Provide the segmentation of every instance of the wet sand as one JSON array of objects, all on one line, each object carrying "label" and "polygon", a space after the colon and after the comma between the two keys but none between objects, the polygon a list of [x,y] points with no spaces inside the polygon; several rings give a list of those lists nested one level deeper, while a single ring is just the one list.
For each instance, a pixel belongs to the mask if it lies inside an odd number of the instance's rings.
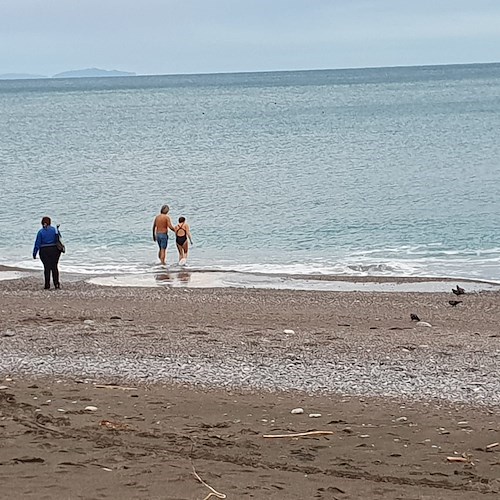
[{"label": "wet sand", "polygon": [[[452,293],[413,293],[321,292],[278,290],[142,288],[99,287],[76,280],[65,283],[60,291],[42,291],[39,276],[0,282],[0,437],[0,477],[4,498],[84,498],[205,499],[211,491],[194,476],[192,467],[208,485],[230,498],[279,499],[327,498],[444,499],[499,498],[500,446],[487,447],[500,441],[498,358],[500,351],[500,293],[494,292],[469,293],[458,298],[464,302],[453,308],[447,301],[457,299]],[[266,438],[262,435],[308,432],[313,430],[333,432],[322,436]],[[432,327],[418,326],[408,314],[415,313]],[[304,414],[291,415],[292,408],[303,407]],[[450,463],[448,456],[462,460]]]}]

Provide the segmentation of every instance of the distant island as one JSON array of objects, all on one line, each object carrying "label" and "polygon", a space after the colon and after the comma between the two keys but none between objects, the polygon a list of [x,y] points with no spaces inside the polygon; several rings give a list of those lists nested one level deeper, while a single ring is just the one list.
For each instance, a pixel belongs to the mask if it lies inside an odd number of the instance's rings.
[{"label": "distant island", "polygon": [[53,76],[53,78],[70,78],[93,77],[116,77],[131,76],[135,76],[136,74],[132,72],[127,72],[115,70],[106,70],[95,68],[87,68],[89,69],[76,70],[59,73]]},{"label": "distant island", "polygon": [[135,76],[137,73],[114,70],[107,70],[96,68],[90,68],[86,69],[62,72],[52,76],[53,77],[48,77],[44,75],[29,74],[21,73],[10,73],[0,74],[0,80],[36,79],[48,78],[69,78],[98,77],[114,77]]}]

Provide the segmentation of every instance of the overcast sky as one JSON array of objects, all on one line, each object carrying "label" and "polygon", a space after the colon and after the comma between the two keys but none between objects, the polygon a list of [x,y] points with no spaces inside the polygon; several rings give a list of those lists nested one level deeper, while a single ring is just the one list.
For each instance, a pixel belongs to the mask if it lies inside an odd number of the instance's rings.
[{"label": "overcast sky", "polygon": [[500,0],[0,0],[0,73],[31,73],[51,75],[62,71],[92,67],[130,71],[142,74],[197,73],[409,65],[500,61]]}]

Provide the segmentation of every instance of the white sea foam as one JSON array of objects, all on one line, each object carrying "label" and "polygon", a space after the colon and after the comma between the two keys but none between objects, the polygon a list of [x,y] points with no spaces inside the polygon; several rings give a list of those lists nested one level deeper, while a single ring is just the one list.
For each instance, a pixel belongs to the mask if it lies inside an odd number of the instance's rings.
[{"label": "white sea foam", "polygon": [[[194,250],[189,263],[191,269],[209,271],[233,271],[243,273],[253,273],[269,275],[333,275],[366,277],[373,276],[400,277],[460,277],[466,279],[477,279],[495,282],[500,281],[500,256],[495,249],[487,249],[482,256],[457,254],[453,256],[442,254],[438,256],[421,253],[408,257],[407,248],[400,249],[392,248],[370,249],[365,252],[358,250],[332,258],[315,258],[308,261],[292,261],[286,262],[270,261],[264,262],[252,261],[247,257],[240,260],[235,259],[199,258]],[[63,256],[60,262],[61,272],[89,275],[146,274],[159,269],[154,251],[148,250],[149,253],[131,252],[127,255],[114,252],[108,254],[91,249]],[[31,259],[7,258],[0,256],[0,264],[31,270],[42,270],[41,261]],[[176,269],[177,263],[168,265],[172,269]],[[144,260],[145,254],[149,260]]]}]

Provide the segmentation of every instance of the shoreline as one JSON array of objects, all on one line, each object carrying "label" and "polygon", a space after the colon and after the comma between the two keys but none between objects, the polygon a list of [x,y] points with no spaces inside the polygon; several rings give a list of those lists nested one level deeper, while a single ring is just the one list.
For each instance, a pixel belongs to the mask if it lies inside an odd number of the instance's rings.
[{"label": "shoreline", "polygon": [[[74,282],[86,282],[96,286],[142,288],[166,287],[177,288],[221,288],[306,290],[324,292],[427,292],[431,293],[447,291],[452,283],[467,287],[471,292],[492,291],[500,290],[500,283],[495,281],[469,278],[410,276],[357,276],[335,275],[266,273],[200,269],[194,268],[179,268],[157,268],[148,273],[96,274],[61,273],[61,278]],[[42,271],[14,267],[0,266],[0,281],[34,277]]]}]

